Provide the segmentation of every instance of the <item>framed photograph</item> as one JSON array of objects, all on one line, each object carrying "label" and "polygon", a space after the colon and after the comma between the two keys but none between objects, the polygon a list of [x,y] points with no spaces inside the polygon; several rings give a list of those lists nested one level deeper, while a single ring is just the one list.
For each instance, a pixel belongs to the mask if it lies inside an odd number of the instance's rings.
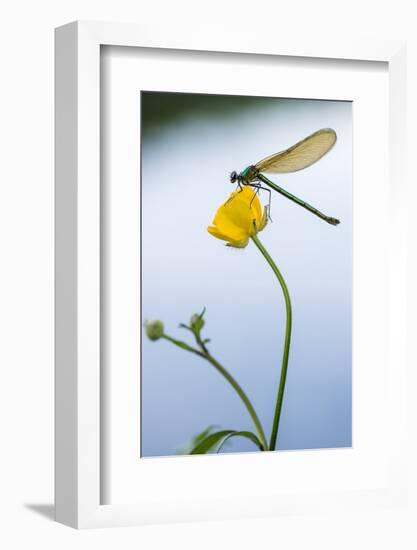
[{"label": "framed photograph", "polygon": [[166,29],[117,24],[76,22],[56,29],[56,520],[76,528],[261,516],[318,510],[401,506],[405,502],[407,480],[405,468],[406,308],[406,267],[404,246],[406,197],[404,191],[405,59],[404,44],[382,41],[327,44],[232,37],[199,29],[181,33]]}]

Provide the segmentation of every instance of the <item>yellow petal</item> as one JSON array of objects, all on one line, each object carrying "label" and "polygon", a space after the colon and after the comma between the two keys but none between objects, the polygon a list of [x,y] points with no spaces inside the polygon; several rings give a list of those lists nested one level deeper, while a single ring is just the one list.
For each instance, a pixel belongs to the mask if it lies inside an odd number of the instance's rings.
[{"label": "yellow petal", "polygon": [[228,242],[228,245],[234,247],[238,248],[242,248],[246,246],[248,242],[248,237],[243,234],[242,233],[241,238],[233,238],[229,235],[227,235],[221,232],[214,226],[209,226],[207,229],[210,234],[217,238]]},{"label": "yellow petal", "polygon": [[227,201],[218,209],[212,222],[212,226],[208,227],[208,232],[217,238],[227,241],[230,246],[239,247],[244,247],[248,244],[249,238],[264,228],[267,222],[267,210],[262,211],[262,207],[256,191],[249,186],[244,186],[243,188],[231,193]]},{"label": "yellow petal", "polygon": [[238,189],[238,194],[240,194],[246,201],[248,203],[253,199],[255,192],[255,190],[250,186],[246,185],[242,187],[243,188],[239,191]]},{"label": "yellow petal", "polygon": [[251,213],[250,218],[256,220],[256,228],[260,225],[262,218],[262,207],[256,190],[249,186],[245,186],[239,194],[237,194],[235,200],[239,199],[246,203],[250,209]]},{"label": "yellow petal", "polygon": [[221,232],[217,227],[213,226],[209,226],[207,229],[208,232],[215,237],[219,239],[227,241],[229,240],[229,236]]},{"label": "yellow petal", "polygon": [[239,198],[239,195],[236,195],[219,208],[212,223],[217,226],[222,232],[235,231],[244,231],[246,234],[249,230],[251,218],[251,213],[247,203]]},{"label": "yellow petal", "polygon": [[247,238],[243,240],[238,242],[237,241],[233,242],[229,242],[226,246],[228,246],[236,248],[242,248],[246,247],[249,241],[249,238]]}]

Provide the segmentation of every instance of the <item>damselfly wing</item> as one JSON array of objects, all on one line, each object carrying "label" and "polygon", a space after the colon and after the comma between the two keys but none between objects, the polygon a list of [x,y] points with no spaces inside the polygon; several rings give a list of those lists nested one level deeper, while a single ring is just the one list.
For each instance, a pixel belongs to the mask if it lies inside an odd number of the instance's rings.
[{"label": "damselfly wing", "polygon": [[325,128],[318,131],[305,138],[287,149],[269,156],[258,162],[255,167],[259,172],[270,173],[289,173],[298,171],[307,168],[322,158],[326,153],[330,151],[335,144],[337,139],[336,133],[333,129]]},{"label": "damselfly wing", "polygon": [[[264,173],[286,173],[295,172],[307,168],[322,158],[325,154],[329,152],[335,144],[337,139],[336,133],[333,129],[327,128],[323,128],[308,136],[285,150],[266,157],[254,165],[249,166],[239,174],[235,171],[231,173],[230,179],[232,183],[238,182],[239,186],[244,185],[248,185],[256,189],[264,189],[271,193],[270,188],[311,212],[331,225],[337,225],[341,222],[335,218],[325,215],[317,209],[279,186],[267,178]],[[262,184],[268,185],[266,189]]]}]

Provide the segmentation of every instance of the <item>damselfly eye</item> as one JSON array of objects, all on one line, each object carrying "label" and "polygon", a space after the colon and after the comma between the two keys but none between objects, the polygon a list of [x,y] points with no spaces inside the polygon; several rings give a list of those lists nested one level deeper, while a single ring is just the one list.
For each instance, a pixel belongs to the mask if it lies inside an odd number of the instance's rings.
[{"label": "damselfly eye", "polygon": [[238,172],[234,171],[230,174],[230,179],[231,183],[235,183],[237,181],[238,177],[237,173]]}]

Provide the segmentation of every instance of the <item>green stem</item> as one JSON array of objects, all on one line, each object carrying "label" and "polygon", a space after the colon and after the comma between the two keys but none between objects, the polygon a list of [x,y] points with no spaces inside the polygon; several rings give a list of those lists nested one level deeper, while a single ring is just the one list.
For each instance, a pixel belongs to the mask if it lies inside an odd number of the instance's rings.
[{"label": "green stem", "polygon": [[291,339],[292,317],[292,309],[290,297],[284,278],[273,260],[256,235],[251,238],[255,244],[267,261],[277,278],[281,286],[284,297],[286,309],[286,324],[284,346],[280,379],[275,410],[270,441],[269,450],[275,450],[283,401],[286,380]]},{"label": "green stem", "polygon": [[238,383],[226,369],[216,360],[207,352],[206,358],[223,376],[231,385],[239,396],[246,407],[252,419],[257,431],[259,437],[263,445],[265,450],[267,450],[268,446],[266,438],[260,421],[254,408],[249,399],[241,387]]},{"label": "green stem", "polygon": [[165,334],[161,337],[186,350],[191,352],[203,358],[213,365],[221,375],[227,380],[237,393],[244,404],[250,415],[254,424],[259,437],[265,450],[267,450],[268,446],[265,434],[257,414],[250,400],[240,385],[228,371],[210,354],[205,346],[203,348],[203,352],[181,341],[179,341]]}]

